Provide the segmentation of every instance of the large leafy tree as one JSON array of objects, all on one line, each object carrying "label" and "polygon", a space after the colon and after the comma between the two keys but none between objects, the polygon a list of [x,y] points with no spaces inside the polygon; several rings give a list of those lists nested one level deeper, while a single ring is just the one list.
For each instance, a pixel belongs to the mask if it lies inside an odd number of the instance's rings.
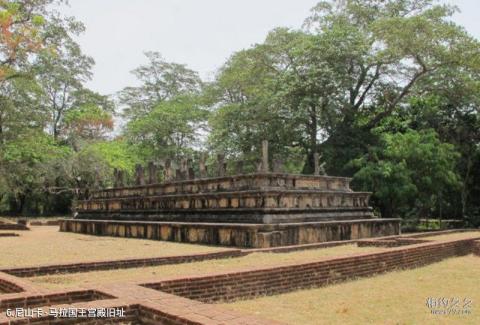
[{"label": "large leafy tree", "polygon": [[[331,172],[343,174],[347,172],[344,167],[348,161],[366,150],[370,130],[398,109],[404,109],[410,96],[423,93],[425,81],[440,77],[447,71],[478,70],[478,60],[471,59],[480,48],[477,41],[449,19],[455,8],[425,0],[387,1],[368,1],[348,0],[321,2],[315,7],[304,31],[295,31],[283,29],[273,31],[263,44],[255,45],[252,49],[235,54],[221,71],[217,79],[220,97],[217,104],[221,106],[241,105],[243,110],[251,113],[238,116],[247,119],[237,121],[234,131],[241,130],[232,137],[241,149],[241,143],[251,141],[251,133],[243,131],[252,127],[251,121],[264,121],[261,129],[268,129],[269,119],[276,138],[286,140],[284,146],[301,146],[308,156],[304,171],[312,170],[312,153],[319,150],[320,144],[328,163],[327,167]],[[214,132],[225,133],[230,122],[221,123],[224,110],[220,109],[220,115],[215,119]],[[284,131],[290,132],[288,136],[283,135]],[[435,84],[430,82],[430,87],[435,88]]]},{"label": "large leafy tree", "polygon": [[62,131],[65,114],[77,105],[77,98],[84,90],[83,83],[91,78],[91,69],[93,65],[93,59],[82,54],[78,44],[69,38],[62,40],[65,44],[54,54],[44,55],[40,57],[37,63],[38,75],[38,82],[44,91],[43,102],[48,118],[48,126],[49,130],[56,140],[59,137]]},{"label": "large leafy tree", "polygon": [[404,217],[410,215],[425,217],[429,215],[436,209],[448,208],[449,202],[443,200],[446,194],[451,189],[459,188],[460,184],[459,178],[455,168],[459,155],[451,144],[441,142],[434,130],[416,131],[408,129],[405,133],[382,133],[379,146],[370,148],[369,153],[362,157],[353,161],[360,169],[355,175],[355,180],[364,189],[373,190],[373,196],[384,217]]},{"label": "large leafy tree", "polygon": [[202,83],[197,72],[193,71],[182,64],[168,62],[157,52],[144,52],[149,62],[140,66],[134,70],[132,72],[141,84],[139,87],[127,87],[118,94],[119,100],[123,107],[123,111],[125,118],[132,120],[146,115],[158,104],[165,101],[173,99],[179,95],[199,93]]},{"label": "large leafy tree", "polygon": [[179,158],[199,147],[201,143],[201,138],[205,130],[205,123],[208,113],[202,106],[198,98],[186,95],[167,101],[164,101],[155,106],[151,112],[130,122],[126,127],[126,136],[129,141],[140,148],[143,158],[156,160],[159,158]]}]

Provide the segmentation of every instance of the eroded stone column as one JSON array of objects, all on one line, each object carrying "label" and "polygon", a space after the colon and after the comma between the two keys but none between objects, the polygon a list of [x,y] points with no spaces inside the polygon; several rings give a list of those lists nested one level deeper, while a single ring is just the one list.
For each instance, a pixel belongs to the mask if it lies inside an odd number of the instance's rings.
[{"label": "eroded stone column", "polygon": [[220,177],[224,177],[226,174],[226,164],[224,160],[225,159],[225,155],[223,154],[218,154],[217,157],[217,176]]},{"label": "eroded stone column", "polygon": [[202,178],[206,178],[207,176],[206,156],[204,153],[203,153],[200,154],[199,165],[200,177]]},{"label": "eroded stone column", "polygon": [[135,176],[136,174],[135,181],[136,185],[145,185],[144,173],[144,169],[142,165],[138,164],[137,164],[135,168]]},{"label": "eroded stone column", "polygon": [[318,153],[314,153],[314,175],[326,175],[325,169],[324,167],[325,163],[320,163],[320,159],[323,156]]},{"label": "eroded stone column", "polygon": [[164,165],[164,180],[166,181],[170,181],[174,179],[174,171],[173,171],[171,159],[166,159]]},{"label": "eroded stone column", "polygon": [[187,179],[194,179],[195,177],[193,166],[193,160],[190,158],[189,158],[186,163],[187,171],[186,173]]},{"label": "eroded stone column", "polygon": [[268,142],[267,140],[263,140],[262,143],[262,162],[261,171],[265,173],[268,173],[269,171],[269,162],[268,157],[269,159],[268,152]]},{"label": "eroded stone column", "polygon": [[149,162],[148,165],[148,183],[150,184],[154,184],[158,182],[157,177],[157,166],[153,163],[155,162]]},{"label": "eroded stone column", "polygon": [[244,173],[244,162],[243,160],[239,160],[238,162],[237,160],[235,167],[235,171],[237,175],[240,175]]},{"label": "eroded stone column", "polygon": [[283,159],[280,157],[275,157],[273,160],[273,172],[278,173],[284,173],[285,171]]},{"label": "eroded stone column", "polygon": [[320,175],[320,165],[319,161],[320,157],[319,153],[315,152],[313,156],[314,158],[314,175]]}]

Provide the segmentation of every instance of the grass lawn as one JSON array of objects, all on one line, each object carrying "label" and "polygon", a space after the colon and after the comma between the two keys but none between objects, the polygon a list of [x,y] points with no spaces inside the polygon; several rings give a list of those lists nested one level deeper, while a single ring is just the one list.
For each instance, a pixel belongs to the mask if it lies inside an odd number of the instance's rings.
[{"label": "grass lawn", "polygon": [[[464,257],[451,258],[438,263],[412,270],[399,271],[329,286],[317,289],[313,289],[225,304],[224,307],[292,324],[427,324],[480,324],[480,257],[471,255]],[[463,308],[464,299],[471,300],[471,314],[455,315],[432,315],[426,303],[428,297],[460,298],[459,306]]]},{"label": "grass lawn", "polygon": [[449,234],[439,235],[435,236],[421,237],[418,239],[436,240],[434,241],[447,240],[465,239],[472,238],[480,238],[480,231],[469,231],[465,232],[461,232]]},{"label": "grass lawn", "polygon": [[[58,231],[59,226],[32,226],[30,231],[15,231],[20,237],[0,237],[1,256],[0,261],[0,268],[31,266],[45,264],[57,264],[70,263],[94,260],[112,260],[130,258],[157,257],[171,255],[180,255],[220,251],[226,249],[218,247],[177,243],[158,241],[122,238],[110,237],[101,237]],[[0,231],[4,233],[13,231]]]},{"label": "grass lawn", "polygon": [[279,266],[288,263],[302,263],[329,258],[336,256],[347,255],[366,252],[371,252],[383,250],[383,248],[371,247],[362,247],[360,248],[355,245],[345,245],[328,248],[307,250],[287,253],[254,253],[243,257],[204,261],[182,264],[128,269],[57,275],[52,275],[30,278],[29,280],[39,285],[50,289],[77,286],[81,286],[96,283],[110,283],[128,281],[145,281],[154,278],[159,280],[166,277],[175,276],[185,276],[204,275],[219,272],[235,271],[255,267]]}]

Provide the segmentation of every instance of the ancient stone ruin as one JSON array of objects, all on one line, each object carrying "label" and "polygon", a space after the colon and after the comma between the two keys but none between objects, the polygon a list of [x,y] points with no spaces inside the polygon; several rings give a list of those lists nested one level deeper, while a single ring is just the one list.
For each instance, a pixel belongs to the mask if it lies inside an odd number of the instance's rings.
[{"label": "ancient stone ruin", "polygon": [[148,165],[146,178],[143,166],[136,166],[135,185],[124,187],[124,173],[115,170],[115,187],[106,189],[90,191],[87,197],[76,203],[76,218],[64,220],[60,230],[100,235],[143,238],[183,242],[244,247],[271,247],[392,235],[400,234],[399,219],[385,219],[375,218],[368,204],[371,192],[352,192],[349,178],[321,175],[323,168],[319,161],[319,155],[315,155],[315,175],[288,174],[283,172],[283,163],[278,159],[273,160],[273,171],[269,165],[268,144],[265,140],[262,145],[262,156],[256,165],[256,172],[245,174],[243,162],[236,162],[231,176],[227,175],[227,164],[223,155],[218,155],[213,176],[208,176],[204,155],[200,159],[196,176],[192,160],[184,159],[175,169],[172,161],[166,160],[163,167],[163,182],[159,183],[158,168],[153,164]]}]

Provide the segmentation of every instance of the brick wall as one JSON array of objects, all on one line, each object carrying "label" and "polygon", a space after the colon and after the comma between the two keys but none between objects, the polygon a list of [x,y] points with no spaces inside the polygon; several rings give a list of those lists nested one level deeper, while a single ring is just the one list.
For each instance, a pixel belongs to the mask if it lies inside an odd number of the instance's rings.
[{"label": "brick wall", "polygon": [[480,240],[477,240],[473,242],[473,253],[478,256],[480,256]]},{"label": "brick wall", "polygon": [[78,290],[80,291],[60,292],[52,294],[40,295],[25,297],[13,298],[0,300],[0,312],[2,312],[9,308],[32,308],[40,306],[50,306],[60,304],[72,304],[78,302],[94,301],[115,298],[111,296],[95,290]]},{"label": "brick wall", "polygon": [[0,278],[0,294],[12,293],[16,293],[24,291],[23,290],[21,287],[15,284],[4,279]]},{"label": "brick wall", "polygon": [[0,237],[15,237],[19,236],[18,234],[14,233],[0,233]]},{"label": "brick wall", "polygon": [[225,251],[190,255],[170,256],[154,258],[131,259],[112,261],[102,261],[54,265],[49,265],[34,267],[4,269],[0,271],[18,277],[30,277],[61,273],[73,273],[94,271],[115,269],[119,269],[143,267],[183,263],[203,261],[204,260],[219,259],[242,256],[246,254],[240,250],[227,250]]},{"label": "brick wall", "polygon": [[231,301],[242,298],[252,298],[257,296],[277,294],[307,288],[320,286],[353,278],[368,276],[397,269],[410,268],[437,262],[449,257],[465,255],[472,252],[473,239],[421,244],[403,248],[395,248],[382,252],[370,254],[362,254],[305,264],[288,266],[266,269],[262,269],[201,277],[168,280],[157,283],[144,284],[144,286],[204,302]]},{"label": "brick wall", "polygon": [[9,224],[3,223],[5,224],[0,224],[0,230],[28,230],[30,229],[26,226],[21,224]]}]

